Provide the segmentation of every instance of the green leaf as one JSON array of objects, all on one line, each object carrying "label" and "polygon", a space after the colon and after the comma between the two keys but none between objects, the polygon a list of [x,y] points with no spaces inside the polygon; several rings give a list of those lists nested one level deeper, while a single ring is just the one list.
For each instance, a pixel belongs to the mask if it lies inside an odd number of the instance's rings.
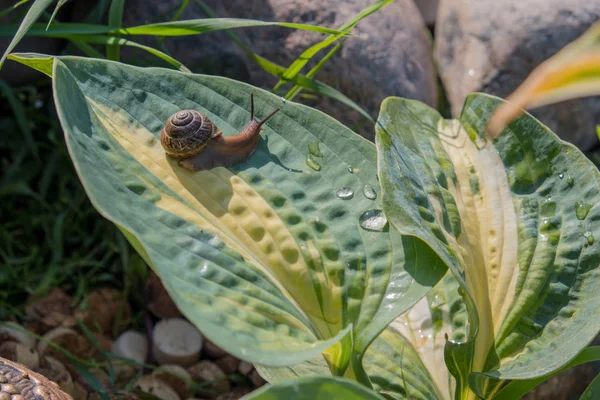
[{"label": "green leaf", "polygon": [[[191,107],[208,116],[227,136],[240,132],[248,121],[250,92],[255,91],[257,117],[261,118],[282,104],[280,97],[225,78],[189,74],[157,68],[138,68],[108,61],[75,57],[57,57],[54,62],[53,83],[56,106],[72,160],[90,199],[101,214],[118,225],[159,276],[183,313],[212,341],[239,358],[265,365],[291,365],[323,353],[334,371],[361,378],[360,364],[355,362],[388,323],[420,299],[447,271],[441,264],[435,270],[416,268],[416,261],[427,248],[393,231],[374,232],[360,229],[359,218],[364,211],[381,208],[381,202],[364,197],[360,190],[367,183],[376,188],[376,150],[374,145],[319,111],[290,102],[267,124],[257,150],[249,160],[230,169],[221,168],[193,173],[179,167],[177,161],[166,156],[157,138],[165,122],[176,111]],[[321,140],[322,170],[315,172],[304,163],[309,143]],[[352,187],[356,193],[350,201],[335,196],[339,187]],[[350,362],[353,369],[344,372]]]},{"label": "green leaf", "polygon": [[600,392],[600,375],[597,375],[592,381],[586,389],[584,393],[581,395],[580,400],[592,400],[596,398]]},{"label": "green leaf", "polygon": [[[510,382],[497,392],[497,393],[493,398],[493,400],[512,400],[519,399],[531,391],[536,387],[550,378],[569,368],[589,362],[600,361],[600,345],[586,348],[567,364],[558,370],[546,376],[528,380],[516,380]],[[473,382],[477,385],[480,382]]]},{"label": "green leaf", "polygon": [[[125,0],[112,0],[109,10],[108,21],[108,25],[116,27],[121,27],[123,18],[123,12]],[[106,46],[106,55],[109,60],[119,61],[120,57],[120,43],[117,41]]]},{"label": "green leaf", "polygon": [[184,36],[229,29],[249,27],[272,26],[278,26],[287,28],[304,30],[330,34],[340,34],[340,30],[306,24],[282,22],[268,22],[250,19],[228,18],[209,18],[207,19],[198,19],[157,23],[125,28],[119,29],[119,33],[134,35]]},{"label": "green leaf", "polygon": [[55,57],[42,54],[34,53],[13,53],[8,56],[9,59],[19,62],[31,68],[39,71],[52,78],[52,70],[54,58]]},{"label": "green leaf", "polygon": [[31,6],[23,20],[19,26],[10,36],[13,36],[13,38],[5,51],[3,55],[0,59],[0,69],[7,57],[20,41],[22,38],[50,4],[53,0],[36,0],[32,6]]},{"label": "green leaf", "polygon": [[[478,372],[486,378],[481,390],[487,396],[493,395],[502,379],[527,379],[546,375],[560,368],[579,353],[595,336],[600,328],[600,320],[590,317],[600,310],[600,288],[598,274],[600,243],[593,238],[600,237],[600,208],[596,207],[600,199],[599,171],[576,147],[562,141],[532,116],[525,115],[515,121],[495,141],[487,140],[484,134],[489,117],[503,100],[480,94],[468,96],[459,120],[443,120],[438,112],[418,102],[391,97],[384,101],[377,127],[379,174],[382,185],[384,209],[389,221],[402,234],[411,235],[440,257],[451,270],[461,286],[469,315],[469,341],[474,351],[450,349],[450,360],[461,363],[454,370]],[[475,398],[473,394],[461,393],[458,398]],[[457,384],[466,388],[464,373]]]},{"label": "green leaf", "polygon": [[254,392],[243,397],[242,400],[286,400],[290,399],[299,400],[332,399],[357,400],[381,400],[385,399],[371,390],[355,382],[345,379],[330,377],[312,377],[283,382],[273,385],[268,385],[261,388]]},{"label": "green leaf", "polygon": [[[390,324],[370,346],[364,356],[363,367],[374,389],[379,393],[390,399],[451,399],[454,386],[453,382],[444,363],[444,352],[445,336],[456,343],[466,340],[466,312],[457,291],[458,285],[450,273],[429,292],[427,296]],[[296,365],[285,367],[271,367],[257,366],[257,370],[263,378],[272,383],[303,377],[328,375],[328,368],[323,357],[316,357]]]},{"label": "green leaf", "polygon": [[2,18],[9,14],[20,6],[29,2],[29,0],[20,0],[14,4],[0,11],[0,18]]},{"label": "green leaf", "polygon": [[46,29],[48,29],[54,20],[57,14],[60,9],[68,0],[59,0],[56,5],[54,10],[48,22]]}]

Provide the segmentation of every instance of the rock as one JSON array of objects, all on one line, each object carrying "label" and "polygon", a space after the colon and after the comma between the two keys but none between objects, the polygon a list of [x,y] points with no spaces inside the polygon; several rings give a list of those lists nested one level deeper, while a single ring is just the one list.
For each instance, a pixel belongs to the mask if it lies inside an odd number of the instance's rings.
[{"label": "rock", "polygon": [[152,395],[162,400],[180,400],[180,398],[176,391],[163,381],[156,377],[151,375],[146,375],[139,378],[136,384],[136,386],[144,392]]},{"label": "rock", "polygon": [[[508,96],[538,65],[575,39],[600,18],[600,3],[583,0],[532,0],[528,1],[512,0],[500,0],[492,2],[484,2],[477,0],[454,1],[450,0],[441,0],[436,27],[436,56],[440,72],[454,115],[459,114],[466,96],[472,92],[479,91],[503,97]],[[532,113],[562,138],[575,144],[585,151],[599,144],[594,127],[600,123],[600,98],[588,98],[569,101],[532,110]]]},{"label": "rock", "polygon": [[421,14],[425,22],[429,26],[433,26],[435,22],[440,0],[415,0],[415,3]]},{"label": "rock", "polygon": [[204,341],[202,352],[203,356],[214,360],[217,359],[221,358],[227,355],[228,353],[209,340],[205,338]]},{"label": "rock", "polygon": [[522,398],[524,400],[562,400],[577,399],[583,393],[587,386],[596,375],[598,370],[591,363],[577,366],[566,370],[552,377],[537,387]]},{"label": "rock", "polygon": [[143,363],[146,361],[148,354],[148,341],[145,335],[135,331],[126,331],[117,338],[113,343],[110,350],[116,355],[132,360],[138,363]]},{"label": "rock", "polygon": [[90,293],[84,304],[79,306],[75,312],[75,317],[81,319],[84,324],[92,331],[102,333],[123,332],[129,324],[131,319],[131,307],[120,291],[112,288],[103,288]]},{"label": "rock", "polygon": [[254,366],[250,363],[243,361],[242,360],[238,367],[238,372],[243,375],[248,375],[254,368]]},{"label": "rock", "polygon": [[26,308],[26,313],[30,324],[36,326],[35,332],[45,333],[57,327],[73,327],[76,323],[72,315],[72,308],[71,306],[73,299],[63,291],[57,288],[47,296],[37,300],[31,300]]},{"label": "rock", "polygon": [[208,394],[212,391],[219,393],[224,393],[230,390],[231,386],[224,372],[213,362],[204,360],[189,367],[188,371],[193,380],[199,383],[211,383],[206,393],[200,393],[203,394]]},{"label": "rock", "polygon": [[73,381],[70,373],[62,362],[50,356],[45,356],[40,361],[40,366],[32,370],[44,376],[51,381],[56,383],[61,389],[68,393],[73,393]]},{"label": "rock", "polygon": [[160,367],[152,372],[152,376],[155,376],[166,383],[177,392],[181,399],[185,399],[190,396],[189,383],[192,379],[190,375],[186,369],[178,365],[167,365],[169,364],[160,366]]},{"label": "rock", "polygon": [[46,333],[37,345],[37,350],[41,358],[48,356],[65,363],[68,369],[73,373],[76,371],[70,359],[66,354],[58,349],[61,348],[81,359],[87,359],[94,355],[96,350],[90,342],[86,338],[70,328],[62,327],[58,327]]},{"label": "rock", "polygon": [[181,318],[173,318],[160,320],[154,327],[152,337],[152,353],[158,364],[175,364],[183,366],[188,366],[194,363],[199,359],[201,350],[203,345],[203,338],[198,330],[189,322]]},{"label": "rock", "polygon": [[30,347],[35,347],[36,343],[36,338],[27,331],[24,327],[19,324],[15,322],[4,322],[0,327],[0,344],[7,341],[13,341],[17,342],[22,343]]},{"label": "rock", "polygon": [[258,388],[266,384],[267,382],[260,375],[256,369],[254,369],[248,376],[253,385]]},{"label": "rock", "polygon": [[146,283],[146,288],[150,301],[147,308],[157,317],[162,319],[165,318],[177,318],[183,316],[167,292],[159,277],[154,273],[152,272]]},{"label": "rock", "polygon": [[[373,118],[377,117],[381,101],[391,95],[418,99],[430,105],[438,103],[435,71],[431,53],[431,42],[418,9],[411,0],[399,0],[361,21],[353,31],[354,36],[348,37],[343,47],[317,74],[316,78],[342,92],[363,107]],[[196,73],[216,74],[248,82],[259,87],[272,88],[278,80],[265,72],[245,54],[222,31],[201,35],[166,39],[164,43],[169,53]],[[268,21],[282,21],[313,24],[330,27],[339,27],[373,2],[369,0],[345,0],[343,6],[327,0],[232,0],[228,1],[210,0],[206,1],[220,17],[252,18]],[[323,39],[324,35],[312,32],[276,27],[241,28],[234,31],[254,52],[286,68],[309,46]],[[181,0],[131,0],[126,2],[124,12],[124,26],[130,26],[169,17]],[[315,100],[304,100],[296,98],[327,113],[352,128],[358,128],[365,120],[348,107],[328,98],[320,97]],[[182,14],[181,19],[204,18],[208,16],[192,1]],[[357,129],[365,137],[373,138],[374,132],[371,122]],[[137,52],[124,51],[125,59],[150,58]],[[317,61],[313,61],[301,72],[306,73]],[[317,62],[327,53],[328,49],[318,54]],[[135,40],[147,40],[137,36]]]},{"label": "rock", "polygon": [[22,364],[31,369],[39,367],[39,356],[37,351],[33,347],[17,342],[8,341],[0,344],[0,357]]},{"label": "rock", "polygon": [[223,357],[215,360],[215,364],[221,368],[226,374],[231,374],[236,373],[238,369],[241,362],[239,359],[231,355],[227,355]]}]

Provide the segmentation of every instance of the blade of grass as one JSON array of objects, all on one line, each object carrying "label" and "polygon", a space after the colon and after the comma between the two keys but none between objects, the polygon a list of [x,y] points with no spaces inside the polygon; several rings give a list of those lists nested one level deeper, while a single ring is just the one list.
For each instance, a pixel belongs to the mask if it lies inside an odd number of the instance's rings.
[{"label": "blade of grass", "polygon": [[87,43],[82,41],[76,40],[74,40],[74,39],[69,42],[81,50],[86,56],[94,58],[100,58],[100,59],[104,58],[104,55]]},{"label": "blade of grass", "polygon": [[[124,0],[112,0],[111,5],[109,11],[108,24],[109,26],[120,27],[122,26],[122,22],[124,5]],[[106,50],[106,55],[108,59],[115,61],[119,61],[120,57],[120,46],[117,40],[114,44],[107,45]],[[118,38],[120,35],[117,35]]]},{"label": "blade of grass", "polygon": [[28,11],[26,15],[21,23],[9,45],[0,59],[0,68],[1,68],[8,55],[16,46],[29,29],[37,20],[40,16],[50,4],[53,0],[36,0]]},{"label": "blade of grass", "polygon": [[94,35],[88,36],[80,35],[82,36],[67,37],[68,39],[81,41],[89,43],[112,45],[116,43],[120,46],[127,46],[141,49],[165,61],[183,72],[192,72],[180,62],[168,55],[156,49],[126,39],[109,36]]},{"label": "blade of grass", "polygon": [[49,28],[56,16],[61,7],[69,0],[59,0],[49,20],[47,25],[46,30]]},{"label": "blade of grass", "polygon": [[30,1],[28,0],[21,0],[11,6],[8,7],[0,11],[0,18],[4,17],[9,14],[16,9],[22,5]]},{"label": "blade of grass", "polygon": [[25,111],[21,103],[14,94],[10,86],[4,81],[0,79],[0,92],[2,92],[6,98],[11,108],[16,121],[19,128],[24,137],[28,147],[37,163],[41,163],[38,149],[31,130],[29,124],[28,120],[25,114]]},{"label": "blade of grass", "polygon": [[[316,74],[328,61],[332,57],[340,50],[345,40],[343,40],[337,44],[310,70],[306,75],[307,78],[313,78]],[[302,87],[298,85],[294,85],[288,92],[284,97],[289,100],[293,100],[301,91]]]},{"label": "blade of grass", "polygon": [[350,33],[353,28],[363,19],[384,7],[395,0],[380,0],[365,8],[351,19],[339,28],[341,34],[333,35],[319,42],[305,50],[297,59],[293,61],[284,74],[282,78],[275,87],[274,91],[292,78],[301,71],[308,62],[319,52]]},{"label": "blade of grass", "polygon": [[298,29],[330,34],[340,34],[339,30],[306,24],[279,22],[268,22],[250,19],[228,18],[209,18],[207,19],[199,19],[158,23],[125,28],[123,28],[114,33],[118,32],[131,35],[149,35],[172,36],[183,36],[222,30],[248,27],[271,26],[279,26],[294,29]]},{"label": "blade of grass", "polygon": [[[368,113],[352,100],[337,90],[317,80],[314,80],[301,74],[297,74],[293,79],[290,79],[291,82],[299,86],[317,93],[331,98],[355,110],[367,119],[370,123],[376,123]],[[281,78],[287,69],[255,53],[243,42],[239,36],[230,30],[225,30],[225,32],[236,45],[250,58],[254,61],[266,72],[276,77]],[[196,4],[202,8],[209,17],[216,18],[216,13],[208,5],[201,0],[195,0]]]},{"label": "blade of grass", "polygon": [[[178,21],[183,13],[185,9],[189,4],[191,0],[183,0],[180,5],[177,9],[171,20],[172,22],[174,21]],[[158,38],[158,46],[161,47],[166,37],[162,36]]]}]

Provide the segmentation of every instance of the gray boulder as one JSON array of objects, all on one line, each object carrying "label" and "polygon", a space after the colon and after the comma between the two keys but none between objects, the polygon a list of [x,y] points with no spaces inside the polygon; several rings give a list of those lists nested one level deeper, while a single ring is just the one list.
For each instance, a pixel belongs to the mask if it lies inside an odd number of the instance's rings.
[{"label": "gray boulder", "polygon": [[[355,101],[376,120],[381,102],[385,97],[393,95],[417,99],[435,107],[437,100],[437,87],[431,47],[431,41],[418,10],[411,0],[399,0],[360,22],[342,48],[315,77],[334,87]],[[201,35],[167,39],[164,43],[169,52],[194,72],[223,75],[262,87],[272,88],[278,80],[265,72],[230,40],[225,33],[215,32]],[[210,0],[206,1],[219,16],[316,24],[331,27],[339,27],[372,2],[372,0],[346,0],[340,3],[323,0]],[[286,67],[308,47],[324,38],[322,34],[283,28],[240,28],[234,32],[257,54]],[[181,0],[150,1],[146,0],[129,0],[125,3],[124,26],[167,20]],[[371,124],[351,109],[328,98],[305,99],[298,97],[296,99],[324,111],[369,138],[373,137],[374,130]],[[181,19],[204,18],[208,16],[192,1],[182,15]],[[140,53],[130,54],[130,59],[146,57]],[[302,71],[307,72],[314,62]],[[318,55],[317,59],[325,55],[324,51]],[[285,94],[289,86],[280,93]]]},{"label": "gray boulder", "polygon": [[[600,2],[584,0],[500,0],[491,1],[471,0],[458,1],[441,0],[437,18],[435,52],[441,77],[447,91],[453,114],[457,115],[461,109],[465,98],[470,92],[479,91],[503,97],[509,95],[528,75],[535,67],[582,34],[594,22],[600,18]],[[555,105],[532,110],[533,114],[564,139],[569,141],[587,151],[598,144],[595,127],[600,121],[600,98],[587,98],[563,102]]]}]

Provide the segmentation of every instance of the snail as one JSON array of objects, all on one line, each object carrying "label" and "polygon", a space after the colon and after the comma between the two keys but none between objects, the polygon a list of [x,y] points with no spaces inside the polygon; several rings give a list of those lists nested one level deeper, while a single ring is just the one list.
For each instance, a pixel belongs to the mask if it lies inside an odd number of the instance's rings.
[{"label": "snail", "polygon": [[251,116],[250,120],[239,134],[232,136],[223,136],[221,131],[204,115],[194,110],[186,110],[178,111],[169,118],[161,132],[160,137],[161,143],[167,154],[179,160],[179,165],[186,169],[193,171],[206,170],[221,166],[229,167],[246,160],[253,155],[260,139],[260,132],[264,124],[282,108],[277,109],[260,122],[255,118],[253,92],[250,96],[251,104]]}]

